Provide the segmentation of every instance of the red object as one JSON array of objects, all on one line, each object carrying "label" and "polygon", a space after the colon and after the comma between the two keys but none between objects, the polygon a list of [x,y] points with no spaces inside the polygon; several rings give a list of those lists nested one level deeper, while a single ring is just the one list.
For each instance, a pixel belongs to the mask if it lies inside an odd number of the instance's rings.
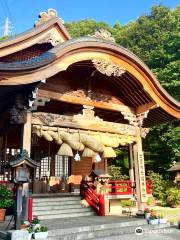
[{"label": "red object", "polygon": [[99,212],[99,199],[97,193],[94,191],[93,186],[90,185],[91,182],[86,181],[82,181],[80,187],[80,193],[83,198],[88,202],[90,206],[94,208],[97,213]]},{"label": "red object", "polygon": [[105,196],[102,194],[100,194],[99,197],[99,213],[98,211],[99,216],[105,216]]},{"label": "red object", "polygon": [[[102,194],[98,195],[94,189],[95,189],[95,186],[94,186],[92,181],[82,181],[80,187],[80,193],[83,198],[88,202],[91,207],[93,207],[100,217],[101,216],[105,216],[105,196]],[[132,196],[134,195],[135,187],[135,182],[130,181],[110,180],[108,181],[108,185],[104,185],[104,189],[105,187],[107,190],[107,195],[127,195],[129,198],[129,195]],[[152,181],[148,180],[146,182],[146,190],[147,194],[151,194],[151,182]]]},{"label": "red object", "polygon": [[109,193],[107,194],[112,195],[133,195],[133,193],[132,182],[130,181],[125,181],[115,180],[112,180],[108,181],[108,183],[110,185],[105,186],[105,188],[109,189]]},{"label": "red object", "polygon": [[4,222],[5,219],[6,209],[0,209],[0,223]]},{"label": "red object", "polygon": [[33,201],[32,197],[29,197],[28,204],[28,221],[31,222],[32,220],[32,213]]},{"label": "red object", "polygon": [[146,180],[146,193],[148,194],[152,194],[152,181],[150,180]]}]

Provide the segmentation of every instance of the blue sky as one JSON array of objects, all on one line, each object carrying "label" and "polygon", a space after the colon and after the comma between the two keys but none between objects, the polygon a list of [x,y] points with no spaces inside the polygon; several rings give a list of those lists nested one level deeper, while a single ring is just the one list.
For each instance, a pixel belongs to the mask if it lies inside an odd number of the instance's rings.
[{"label": "blue sky", "polygon": [[58,15],[66,21],[66,22],[89,18],[94,19],[98,21],[104,21],[112,25],[118,21],[122,24],[125,24],[130,21],[137,19],[140,15],[148,13],[153,5],[161,4],[173,8],[175,8],[180,2],[179,0],[0,0],[0,22],[2,27],[3,22],[8,13],[14,27],[13,33],[19,33],[24,31],[32,27],[40,11],[45,11],[49,8],[54,8],[58,11]]}]

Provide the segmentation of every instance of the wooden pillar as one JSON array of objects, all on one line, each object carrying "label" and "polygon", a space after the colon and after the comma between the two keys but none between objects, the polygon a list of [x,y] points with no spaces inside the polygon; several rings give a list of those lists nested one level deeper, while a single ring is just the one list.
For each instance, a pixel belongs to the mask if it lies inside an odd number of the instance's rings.
[{"label": "wooden pillar", "polygon": [[134,182],[135,181],[134,174],[134,170],[133,155],[133,145],[131,144],[129,144],[129,173],[130,181]]},{"label": "wooden pillar", "polygon": [[139,211],[143,211],[145,206],[146,200],[146,182],[145,175],[144,158],[144,154],[142,150],[142,140],[140,134],[140,128],[137,128],[137,140],[135,145],[133,146],[134,154],[135,173],[136,189],[137,198],[138,208]]},{"label": "wooden pillar", "polygon": [[20,229],[20,227],[22,219],[22,198],[23,184],[17,184],[16,189],[17,187],[16,194],[16,204],[15,209],[16,207],[15,216],[15,229],[18,230]]},{"label": "wooden pillar", "polygon": [[[21,149],[25,150],[27,151],[29,156],[31,155],[31,132],[32,118],[32,114],[31,112],[27,112],[26,115],[26,121],[23,126],[22,129],[21,145]],[[28,207],[29,189],[29,183],[23,183],[22,186],[21,197],[19,193],[19,195],[21,199],[21,213],[20,217],[23,221],[28,220]],[[18,227],[20,226],[15,226]]]},{"label": "wooden pillar", "polygon": [[23,126],[22,133],[22,140],[21,149],[23,149],[27,151],[30,157],[31,151],[31,129],[32,117],[32,113],[30,112],[25,113],[27,114],[27,118],[26,122]]}]

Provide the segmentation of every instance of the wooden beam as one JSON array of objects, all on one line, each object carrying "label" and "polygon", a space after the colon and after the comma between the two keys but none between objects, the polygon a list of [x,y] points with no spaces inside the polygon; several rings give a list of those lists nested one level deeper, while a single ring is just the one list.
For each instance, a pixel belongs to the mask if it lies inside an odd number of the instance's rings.
[{"label": "wooden beam", "polygon": [[72,116],[58,115],[59,114],[44,113],[38,112],[40,113],[33,113],[32,118],[32,124],[37,125],[51,126],[71,128],[95,131],[112,133],[131,136],[136,136],[136,128],[127,124],[123,124],[104,121],[100,119],[98,120],[90,120]]},{"label": "wooden beam", "polygon": [[69,103],[74,104],[84,105],[91,106],[98,108],[114,111],[119,112],[123,111],[129,113],[133,113],[134,115],[135,111],[134,108],[128,106],[117,104],[110,103],[97,101],[93,101],[87,98],[83,98],[70,95],[48,90],[48,91],[43,89],[39,89],[38,93],[38,97],[42,97],[51,99],[52,100],[60,101]]},{"label": "wooden beam", "polygon": [[142,105],[138,107],[137,106],[136,113],[136,114],[140,114],[145,112],[151,109],[157,108],[158,107],[158,103],[157,105],[156,103],[152,101],[152,102],[147,103]]}]

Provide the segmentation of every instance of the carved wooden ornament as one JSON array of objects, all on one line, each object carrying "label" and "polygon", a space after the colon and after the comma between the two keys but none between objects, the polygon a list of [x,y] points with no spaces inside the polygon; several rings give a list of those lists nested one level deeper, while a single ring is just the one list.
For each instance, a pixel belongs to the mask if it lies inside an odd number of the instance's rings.
[{"label": "carved wooden ornament", "polygon": [[143,138],[147,137],[146,136],[149,132],[149,128],[141,128],[141,137]]},{"label": "carved wooden ornament", "polygon": [[85,120],[98,121],[103,121],[103,119],[102,119],[97,116],[95,116],[95,111],[93,110],[94,108],[95,107],[83,105],[83,107],[82,114],[78,114],[73,116],[73,119]]},{"label": "carved wooden ornament", "polygon": [[125,69],[118,65],[111,62],[106,61],[98,59],[93,59],[92,61],[96,69],[103,74],[104,74],[108,76],[115,76],[119,77],[120,76],[126,72],[126,69]]},{"label": "carved wooden ornament", "polygon": [[144,119],[147,118],[148,112],[150,111],[147,111],[143,113],[135,115],[136,114],[130,113],[128,113],[123,111],[121,112],[124,117],[124,119],[128,120],[130,122],[128,123],[134,126],[139,126],[140,128],[143,124]]},{"label": "carved wooden ornament", "polygon": [[111,33],[105,29],[102,28],[97,31],[95,31],[94,35],[91,35],[94,37],[108,41],[114,42],[115,44],[115,40],[114,37],[112,37]]},{"label": "carved wooden ornament", "polygon": [[52,46],[55,46],[62,42],[61,39],[60,39],[58,34],[54,32],[47,34],[40,42],[39,40],[39,44],[44,43],[51,43]]},{"label": "carved wooden ornament", "polygon": [[[48,12],[40,12],[39,15],[39,19],[35,22],[34,26],[35,24],[35,27],[40,25],[53,18],[57,17],[57,11],[54,9],[48,9]],[[63,24],[65,22],[60,18],[60,20]]]}]

